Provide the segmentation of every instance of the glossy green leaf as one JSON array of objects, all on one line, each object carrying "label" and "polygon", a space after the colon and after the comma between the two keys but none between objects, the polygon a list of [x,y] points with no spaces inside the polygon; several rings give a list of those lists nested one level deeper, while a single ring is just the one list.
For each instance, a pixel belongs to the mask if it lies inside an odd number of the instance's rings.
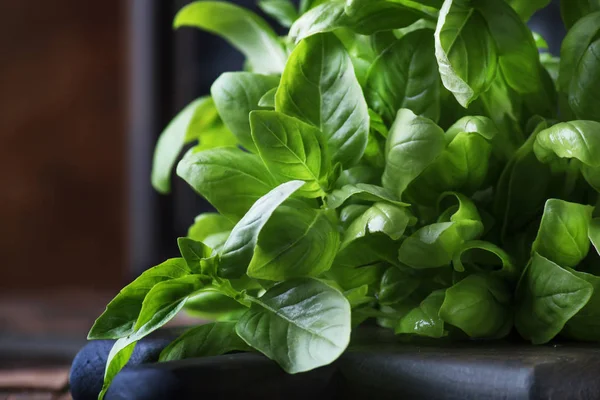
[{"label": "glossy green leaf", "polygon": [[259,108],[260,107],[267,108],[275,108],[275,97],[278,87],[274,87],[266,92],[260,99],[258,103]]},{"label": "glossy green leaf", "polygon": [[248,150],[255,151],[255,146],[251,136],[251,132],[249,118],[249,112],[268,108],[259,106],[259,102],[263,96],[278,85],[279,81],[279,77],[272,75],[260,75],[255,73],[245,72],[229,72],[221,75],[213,84],[211,88],[211,93],[219,113],[225,124],[237,138],[242,145]]},{"label": "glossy green leaf", "polygon": [[491,274],[512,281],[518,279],[520,275],[520,271],[510,254],[509,254],[501,248],[494,244],[489,242],[475,240],[464,243],[454,254],[452,261],[453,266],[456,271],[461,272],[468,270],[472,270],[476,272],[487,272],[491,271]]},{"label": "glossy green leaf", "polygon": [[586,305],[592,295],[593,289],[591,284],[540,255],[534,252],[530,263],[526,268],[517,288],[516,297],[516,303],[515,326],[521,335],[535,344],[542,344],[551,340],[563,329],[564,325]]},{"label": "glossy green leaf", "polygon": [[178,246],[181,254],[187,264],[189,269],[194,273],[202,273],[201,265],[201,261],[211,256],[212,249],[200,241],[198,241],[185,237],[177,239]]},{"label": "glossy green leaf", "polygon": [[142,303],[147,295],[154,286],[161,282],[186,276],[192,272],[183,258],[174,258],[166,261],[159,265],[149,269],[143,273],[131,283],[123,288],[119,294],[108,304],[104,313],[95,322],[88,335],[88,339],[117,339],[128,336],[134,332],[134,326],[142,308]]},{"label": "glossy green leaf", "polygon": [[301,181],[290,181],[279,186],[268,193],[256,201],[250,209],[238,223],[234,227],[229,237],[223,246],[219,254],[220,259],[218,272],[222,277],[229,278],[237,278],[243,275],[246,271],[252,257],[258,238],[260,232],[273,213],[281,204],[305,183]]},{"label": "glossy green leaf", "polygon": [[386,145],[386,167],[382,178],[383,186],[393,191],[400,199],[409,184],[418,176],[438,157],[445,147],[444,131],[432,121],[426,118],[417,116],[411,111],[407,109],[400,109],[394,123],[390,130],[389,136]]},{"label": "glossy green leaf", "polygon": [[351,198],[367,201],[378,202],[386,202],[401,207],[407,207],[409,204],[401,202],[396,197],[393,192],[379,186],[361,183],[353,184],[343,186],[341,189],[336,189],[327,196],[326,202],[328,207],[334,209],[339,207]]},{"label": "glossy green leaf", "polygon": [[445,293],[444,289],[433,292],[416,307],[402,317],[395,328],[395,334],[411,334],[434,338],[440,338],[447,335],[442,318],[438,314],[444,301]]},{"label": "glossy green leaf", "polygon": [[391,267],[386,270],[382,278],[378,299],[381,305],[392,305],[397,304],[403,301],[413,294],[420,287],[420,279],[414,274],[409,271],[405,271],[395,267]]},{"label": "glossy green leaf", "polygon": [[590,244],[588,237],[588,231],[592,215],[593,207],[576,203],[572,203],[557,199],[550,199],[546,202],[540,226],[535,241],[532,246],[532,250],[553,262],[563,267],[575,267],[585,258],[589,250]]},{"label": "glossy green leaf", "polygon": [[214,356],[225,354],[234,351],[248,351],[252,349],[239,337],[235,331],[236,322],[218,322],[201,325],[188,330],[168,345],[161,353],[159,358],[159,362],[180,360],[190,358]]},{"label": "glossy green leaf", "polygon": [[336,189],[341,189],[347,185],[365,184],[380,185],[381,183],[381,177],[382,169],[371,166],[363,165],[358,165],[343,171],[342,171],[334,185]]},{"label": "glossy green leaf", "polygon": [[593,289],[593,293],[590,299],[582,309],[567,322],[561,334],[571,339],[582,341],[592,341],[597,342],[600,338],[600,277],[584,272],[566,269],[575,276],[591,284]]},{"label": "glossy green leaf", "polygon": [[600,167],[600,122],[579,120],[568,122],[560,123],[542,131],[538,134],[534,144],[534,148],[535,154],[539,160],[545,163],[553,161],[557,158],[574,158],[591,167]]},{"label": "glossy green leaf", "polygon": [[274,19],[280,24],[285,27],[289,28],[298,17],[298,13],[294,4],[289,0],[260,0],[258,4],[262,11]]},{"label": "glossy green leaf", "polygon": [[236,5],[230,3],[217,1],[196,1],[186,6],[179,11],[174,20],[174,27],[178,28],[186,26],[198,28],[219,35],[229,42],[246,56],[255,72],[262,73],[279,73],[283,70],[286,60],[285,52],[277,39],[277,35],[264,20],[252,12]]},{"label": "glossy green leaf", "polygon": [[550,0],[506,0],[508,4],[512,7],[523,20],[524,21],[528,21],[532,16],[535,12],[547,6],[550,2]]},{"label": "glossy green leaf", "polygon": [[568,33],[562,44],[561,51],[561,62],[559,76],[559,89],[568,96],[568,103],[577,118],[600,121],[597,110],[600,105],[600,98],[598,94],[600,87],[600,3],[596,12],[588,15],[578,21]]},{"label": "glossy green leaf", "polygon": [[561,0],[560,3],[561,16],[566,27],[569,30],[582,18],[596,11],[600,11],[600,0]]},{"label": "glossy green leaf", "polygon": [[236,329],[239,336],[251,346],[275,361],[288,373],[296,373],[310,370],[331,363],[341,355],[349,343],[351,318],[350,305],[342,293],[317,280],[306,278],[285,281],[268,290],[262,297],[252,300],[252,308],[237,322]]},{"label": "glossy green leaf", "polygon": [[444,300],[438,315],[447,323],[459,328],[473,338],[495,338],[512,319],[511,300],[511,293],[508,286],[500,279],[481,274],[474,274],[467,277],[446,290]]},{"label": "glossy green leaf", "polygon": [[351,289],[344,292],[344,295],[350,304],[351,308],[353,309],[357,307],[365,305],[365,304],[373,302],[376,299],[368,294],[369,290],[369,286],[365,284],[356,288]]},{"label": "glossy green leaf", "polygon": [[331,157],[334,164],[338,162],[347,167],[356,163],[361,157],[366,147],[369,129],[369,117],[367,105],[356,77],[350,58],[340,41],[332,34],[323,34],[307,38],[298,45],[290,56],[276,94],[276,110],[297,118],[318,128],[324,135],[328,146],[331,150]]},{"label": "glossy green leaf", "polygon": [[220,213],[232,221],[236,221],[243,217],[253,204],[261,197],[266,194],[278,184],[266,168],[259,157],[235,148],[220,148],[196,153],[188,152],[177,166],[177,174],[187,182],[196,191],[209,201]]},{"label": "glossy green leaf", "polygon": [[205,290],[191,296],[185,303],[184,310],[189,314],[196,318],[204,320],[219,321],[237,321],[247,309],[247,308],[234,299],[216,290]]},{"label": "glossy green leaf", "polygon": [[196,113],[202,113],[205,109],[207,103],[211,102],[210,98],[206,97],[202,97],[192,102],[179,113],[170,123],[161,134],[157,143],[154,154],[151,179],[153,187],[158,191],[164,194],[170,192],[170,178],[173,167],[184,146],[190,140],[186,140],[186,134],[192,120]]},{"label": "glossy green leaf", "polygon": [[491,140],[499,133],[497,126],[490,118],[483,116],[467,116],[460,119],[451,126],[446,132],[446,140],[450,143],[459,133],[477,133],[486,139]]},{"label": "glossy green leaf", "polygon": [[433,37],[428,30],[420,30],[408,34],[397,40],[380,54],[369,70],[366,83],[365,94],[369,106],[381,115],[389,125],[393,122],[399,109],[404,108],[410,109],[416,114],[435,120],[439,119],[440,111],[440,98],[439,93],[441,83],[435,60]]},{"label": "glossy green leaf", "polygon": [[309,276],[317,277],[331,267],[339,245],[339,234],[336,227],[332,225],[325,212],[308,208],[302,208],[283,206],[275,211],[260,233],[254,253],[247,272],[250,277],[275,281],[281,281],[293,278]]},{"label": "glossy green leaf", "polygon": [[129,338],[120,338],[115,342],[108,355],[106,367],[105,366],[104,381],[101,390],[98,396],[99,400],[103,399],[113,379],[128,362],[135,348],[137,342],[129,340]]},{"label": "glossy green leaf", "polygon": [[225,217],[217,213],[202,213],[195,218],[194,223],[188,230],[187,235],[190,239],[202,242],[215,251],[219,249],[233,227],[235,224]]},{"label": "glossy green leaf", "polygon": [[326,173],[330,167],[330,163],[324,138],[318,129],[299,120],[274,111],[255,111],[250,114],[250,121],[253,139],[261,158],[274,177],[281,183],[293,180],[301,180],[305,182],[302,188],[298,190],[297,195],[312,198],[325,196],[325,185]]},{"label": "glossy green leaf", "polygon": [[463,0],[447,0],[442,7],[435,33],[435,54],[438,62],[440,75],[444,86],[453,93],[458,102],[465,108],[482,93],[490,87],[495,76],[498,65],[498,55],[495,43],[485,19],[480,11],[472,7],[470,2]]},{"label": "glossy green leaf", "polygon": [[600,256],[600,218],[594,218],[590,221],[589,226],[588,235],[591,242],[596,250],[596,251]]},{"label": "glossy green leaf", "polygon": [[342,247],[345,247],[353,241],[374,233],[382,233],[394,240],[400,239],[404,234],[408,226],[412,226],[416,223],[416,219],[406,207],[399,207],[387,203],[377,202],[351,223],[345,232]]}]

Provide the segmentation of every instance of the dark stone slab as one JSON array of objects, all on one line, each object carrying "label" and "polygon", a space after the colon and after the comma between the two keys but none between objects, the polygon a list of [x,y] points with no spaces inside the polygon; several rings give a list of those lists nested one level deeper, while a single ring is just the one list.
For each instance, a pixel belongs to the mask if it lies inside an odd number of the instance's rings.
[{"label": "dark stone slab", "polygon": [[[106,400],[126,399],[145,400],[172,398],[183,399],[212,398],[281,399],[339,399],[360,398],[428,400],[510,399],[519,400],[571,399],[600,400],[600,347],[587,345],[566,343],[557,345],[533,346],[523,343],[490,342],[428,343],[401,343],[394,337],[381,330],[367,329],[360,331],[351,348],[334,364],[307,373],[292,375],[285,374],[274,362],[258,354],[245,353],[161,363],[152,363],[169,340],[156,338],[143,340],[136,350],[135,358],[115,379],[106,396]],[[88,344],[74,360],[71,376],[73,400],[95,399],[101,387],[104,367],[110,346],[109,342],[99,341]]]}]

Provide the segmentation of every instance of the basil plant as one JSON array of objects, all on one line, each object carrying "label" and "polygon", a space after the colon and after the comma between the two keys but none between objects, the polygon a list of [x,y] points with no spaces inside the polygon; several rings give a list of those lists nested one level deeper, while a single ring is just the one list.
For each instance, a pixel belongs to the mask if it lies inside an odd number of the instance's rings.
[{"label": "basil plant", "polygon": [[155,153],[151,182],[160,193],[168,193],[173,170],[217,210],[199,215],[178,243],[181,255],[151,268],[125,287],[108,305],[89,332],[89,339],[117,339],[107,362],[102,398],[113,378],[127,362],[137,342],[185,310],[213,321],[190,329],[163,350],[160,361],[224,354],[233,351],[258,351],[278,363],[288,374],[306,371],[334,362],[349,345],[352,330],[368,320],[403,336],[460,339],[499,339],[514,332],[534,344],[546,343],[558,335],[582,341],[600,341],[600,210],[596,209],[600,187],[600,2],[583,0],[562,0],[563,19],[568,31],[558,59],[547,53],[545,40],[527,27],[526,21],[550,0],[303,0],[298,7],[289,0],[261,0],[261,9],[290,31],[280,38],[262,17],[228,2],[199,0],[184,7],[175,17],[174,28],[199,28],[219,35],[246,56],[245,71],[224,73],[213,83],[210,95],[197,99],[179,113],[161,135]]}]

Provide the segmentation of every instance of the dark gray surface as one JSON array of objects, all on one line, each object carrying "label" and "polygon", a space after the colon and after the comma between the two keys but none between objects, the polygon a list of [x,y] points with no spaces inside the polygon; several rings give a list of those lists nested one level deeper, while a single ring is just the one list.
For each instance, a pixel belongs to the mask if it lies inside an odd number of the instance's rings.
[{"label": "dark gray surface", "polygon": [[[534,346],[524,343],[515,344],[500,342],[472,342],[421,344],[400,343],[392,336],[379,330],[369,328],[361,330],[352,347],[334,364],[304,374],[286,375],[275,363],[260,355],[244,353],[156,364],[146,363],[155,360],[168,341],[163,338],[143,340],[129,366],[118,375],[106,396],[106,400],[125,399],[151,400],[169,398],[185,399],[210,398],[281,399],[345,399],[352,398],[452,400],[487,399],[493,400],[600,399],[600,350],[598,346],[565,343],[560,345]],[[95,399],[101,386],[103,369],[111,345],[107,340],[89,343],[74,360],[71,376],[73,400]],[[378,343],[361,345],[369,341]]]}]

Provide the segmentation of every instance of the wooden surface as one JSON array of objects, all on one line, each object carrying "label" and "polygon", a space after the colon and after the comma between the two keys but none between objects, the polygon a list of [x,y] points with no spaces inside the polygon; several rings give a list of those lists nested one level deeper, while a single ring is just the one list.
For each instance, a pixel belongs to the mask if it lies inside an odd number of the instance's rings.
[{"label": "wooden surface", "polygon": [[125,2],[121,0],[87,1],[73,0],[1,0],[0,5],[0,150],[0,252],[3,264],[0,291],[59,287],[118,288],[124,276],[125,220],[124,216],[125,152],[124,118],[126,105],[124,56],[126,52]]}]

